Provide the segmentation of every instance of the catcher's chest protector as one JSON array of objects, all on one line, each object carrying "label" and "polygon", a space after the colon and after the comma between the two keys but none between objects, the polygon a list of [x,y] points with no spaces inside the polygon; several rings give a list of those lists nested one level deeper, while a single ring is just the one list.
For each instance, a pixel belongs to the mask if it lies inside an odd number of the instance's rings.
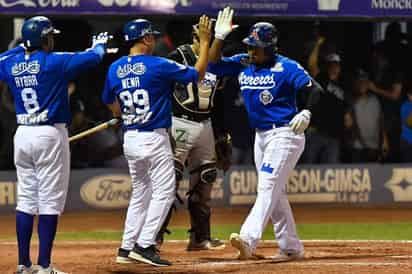
[{"label": "catcher's chest protector", "polygon": [[[216,75],[208,72],[207,71],[204,78],[199,84],[191,83],[187,85],[176,83],[173,94],[175,101],[178,105],[178,109],[174,109],[174,113],[178,112],[182,114],[186,112],[194,114],[209,114],[213,105],[213,99],[216,89],[217,83],[217,79]],[[188,66],[193,66],[196,64],[197,58],[189,45],[183,45],[177,48],[178,53],[182,59],[184,64]]]}]

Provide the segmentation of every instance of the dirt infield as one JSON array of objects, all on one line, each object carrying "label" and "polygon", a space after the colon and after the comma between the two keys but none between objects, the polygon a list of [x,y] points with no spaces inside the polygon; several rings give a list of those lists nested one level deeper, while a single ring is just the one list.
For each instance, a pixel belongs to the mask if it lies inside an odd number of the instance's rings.
[{"label": "dirt infield", "polygon": [[[53,260],[63,270],[73,274],[106,274],[163,273],[412,273],[412,242],[376,241],[305,241],[305,259],[299,262],[275,263],[269,259],[256,261],[236,261],[234,249],[228,246],[223,250],[211,252],[195,252],[189,253],[185,251],[186,242],[167,242],[162,249],[162,255],[173,262],[173,266],[165,268],[156,268],[140,264],[126,265],[118,265],[113,261],[120,242],[66,242],[58,241],[54,250]],[[412,220],[412,210],[405,208],[394,209],[386,208],[330,208],[294,207],[297,223],[357,222],[387,222],[408,221]],[[58,230],[62,232],[85,231],[122,231],[125,212],[121,211],[97,213],[70,213],[63,215]],[[3,240],[0,244],[0,274],[11,274],[15,269],[17,250],[15,241]],[[241,224],[249,209],[216,209],[213,216],[213,223],[226,224]],[[0,216],[0,237],[14,237],[14,216]],[[277,251],[276,245],[272,242],[265,242],[259,246],[258,253],[268,256],[274,255]],[[180,210],[178,214],[173,220],[172,225],[177,226],[187,226],[188,218],[186,210]],[[37,254],[36,244],[32,251],[33,256]]]},{"label": "dirt infield", "polygon": [[[174,263],[171,267],[159,268],[141,264],[119,265],[114,262],[115,253],[118,243],[110,242],[93,242],[79,243],[61,242],[57,244],[54,253],[54,259],[62,270],[75,274],[120,274],[155,273],[329,273],[412,273],[412,243],[402,242],[330,242],[324,241],[320,242],[305,242],[306,253],[303,261],[275,263],[269,259],[254,261],[239,261],[235,259],[235,253],[233,248],[227,247],[223,250],[216,252],[207,251],[203,252],[184,252],[185,243],[166,243],[162,250],[162,255]],[[15,244],[2,242],[0,246],[0,256],[1,260],[0,273],[5,274],[13,273],[16,254]],[[273,255],[277,251],[273,243],[264,243],[259,246],[258,253],[268,256]]]}]

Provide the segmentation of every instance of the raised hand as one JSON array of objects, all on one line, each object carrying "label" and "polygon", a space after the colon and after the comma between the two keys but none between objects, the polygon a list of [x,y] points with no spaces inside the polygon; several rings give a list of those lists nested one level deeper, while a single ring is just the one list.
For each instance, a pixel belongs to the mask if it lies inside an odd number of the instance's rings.
[{"label": "raised hand", "polygon": [[212,22],[206,15],[202,15],[199,20],[198,29],[199,42],[202,43],[207,43],[208,46],[211,38],[212,29],[211,31],[212,26]]},{"label": "raised hand", "polygon": [[234,29],[238,27],[238,25],[232,25],[232,21],[234,12],[233,8],[227,7],[220,11],[219,11],[217,19],[215,26],[215,38],[222,40],[224,40]]},{"label": "raised hand", "polygon": [[107,46],[107,42],[114,37],[110,35],[109,36],[108,32],[103,32],[93,36],[92,44],[92,48],[93,48],[98,45],[103,45],[105,47]]}]

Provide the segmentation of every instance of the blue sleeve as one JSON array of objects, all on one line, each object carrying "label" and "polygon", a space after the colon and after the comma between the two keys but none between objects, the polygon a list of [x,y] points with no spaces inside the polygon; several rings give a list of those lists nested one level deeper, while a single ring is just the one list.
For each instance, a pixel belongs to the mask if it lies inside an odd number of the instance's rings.
[{"label": "blue sleeve", "polygon": [[7,77],[3,67],[5,66],[1,63],[3,62],[0,62],[0,81],[5,81],[6,77]]},{"label": "blue sleeve", "polygon": [[95,48],[81,52],[73,53],[66,53],[67,57],[63,65],[63,71],[67,79],[70,80],[75,78],[81,73],[92,67],[96,66],[102,61],[104,53],[104,47],[99,45],[95,47]]},{"label": "blue sleeve", "polygon": [[116,99],[116,95],[113,90],[112,85],[111,87],[110,72],[111,71],[109,68],[106,79],[102,95],[102,100],[104,104],[110,104],[114,103]]},{"label": "blue sleeve", "polygon": [[191,82],[197,82],[199,77],[199,75],[196,69],[195,68],[183,65],[171,60],[167,60],[161,64],[162,72],[165,77],[170,81],[174,81],[179,82],[185,84],[187,84]]},{"label": "blue sleeve", "polygon": [[0,60],[5,57],[19,53],[24,52],[24,50],[25,50],[23,46],[20,45],[16,47],[4,52],[0,54]]},{"label": "blue sleeve", "polygon": [[289,83],[296,92],[309,83],[310,80],[312,80],[311,76],[308,73],[299,63],[292,61],[294,62],[290,62],[287,68],[289,71]]},{"label": "blue sleeve", "polygon": [[0,81],[4,81],[6,79],[6,75],[5,70],[3,67],[2,63],[4,63],[3,61],[10,57],[11,56],[25,51],[24,47],[19,45],[19,46],[16,47],[4,52],[0,54]]},{"label": "blue sleeve", "polygon": [[247,54],[239,54],[229,57],[225,57],[223,58],[218,62],[214,64],[209,62],[208,71],[220,77],[229,76],[237,76],[242,70],[245,66],[247,59]]},{"label": "blue sleeve", "polygon": [[402,123],[404,123],[408,117],[408,116],[412,109],[412,104],[411,104],[407,101],[403,103],[401,107],[401,117]]}]

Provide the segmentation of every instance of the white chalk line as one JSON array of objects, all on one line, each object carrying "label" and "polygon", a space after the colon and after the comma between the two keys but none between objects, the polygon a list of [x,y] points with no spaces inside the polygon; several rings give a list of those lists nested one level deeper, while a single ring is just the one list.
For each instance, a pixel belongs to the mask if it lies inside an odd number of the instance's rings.
[{"label": "white chalk line", "polygon": [[[348,243],[389,243],[412,244],[412,240],[365,240],[359,239],[361,240],[325,240],[323,239],[319,240],[313,239],[311,240],[303,240],[302,243],[339,243],[343,244]],[[103,240],[63,240],[55,242],[58,244],[65,244],[69,245],[74,244],[93,244],[97,243],[104,244],[119,244],[121,241]],[[188,243],[188,240],[166,240],[165,243],[174,243],[172,244]],[[4,241],[0,240],[0,245],[5,245],[16,244],[16,240],[13,241],[7,240]],[[266,244],[277,244],[277,240],[263,240],[259,243]],[[230,242],[226,240],[221,241],[227,244]],[[37,243],[37,240],[33,241]]]},{"label": "white chalk line", "polygon": [[[409,266],[412,265],[407,263],[393,262],[318,262],[320,261],[312,262],[306,262],[301,260],[297,262],[281,262],[289,265],[310,266]],[[249,265],[256,264],[271,263],[271,260],[264,260],[260,261],[255,261],[257,262],[249,261],[241,261],[219,262],[197,263],[197,265],[214,266],[240,265]],[[282,263],[280,262],[274,262],[277,263]]]}]

